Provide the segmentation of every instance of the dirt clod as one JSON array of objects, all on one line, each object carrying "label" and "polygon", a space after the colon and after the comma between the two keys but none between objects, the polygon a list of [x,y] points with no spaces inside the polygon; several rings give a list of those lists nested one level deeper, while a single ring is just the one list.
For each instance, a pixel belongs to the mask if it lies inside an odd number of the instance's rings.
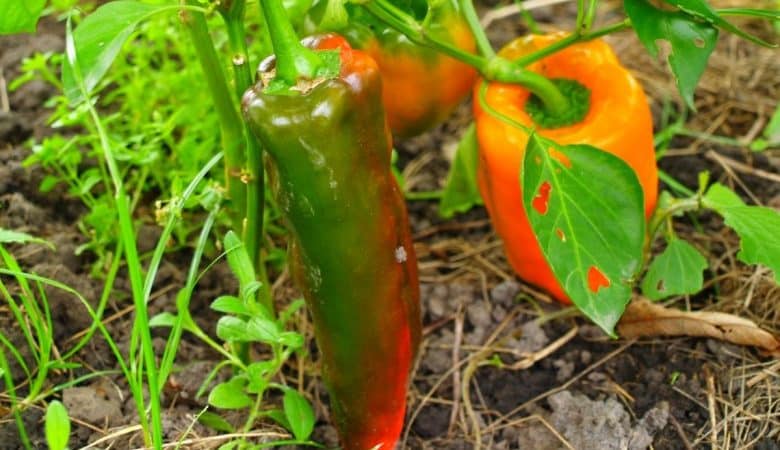
[{"label": "dirt clod", "polygon": [[63,403],[67,409],[70,416],[99,427],[120,425],[123,420],[120,399],[116,389],[111,383],[104,379],[89,386],[68,388],[63,391]]}]

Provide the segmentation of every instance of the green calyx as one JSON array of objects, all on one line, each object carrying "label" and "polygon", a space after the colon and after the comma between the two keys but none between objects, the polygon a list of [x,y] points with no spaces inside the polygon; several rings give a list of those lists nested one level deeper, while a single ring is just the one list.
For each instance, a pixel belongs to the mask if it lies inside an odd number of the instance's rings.
[{"label": "green calyx", "polygon": [[327,52],[318,52],[310,48],[305,47],[299,40],[293,27],[287,16],[282,0],[265,0],[260,2],[263,16],[271,37],[271,41],[276,60],[274,81],[269,84],[276,93],[293,93],[300,90],[299,82],[303,80],[313,80],[325,77],[333,76],[339,72],[339,58],[326,57]]},{"label": "green calyx", "polygon": [[542,128],[547,129],[559,128],[575,124],[581,122],[587,114],[590,108],[590,90],[585,86],[575,80],[561,78],[550,80],[555,86],[561,94],[568,102],[569,107],[561,112],[555,113],[549,110],[537,95],[532,94],[525,104],[525,110],[534,122]]},{"label": "green calyx", "polygon": [[[319,80],[335,78],[340,74],[341,65],[340,54],[338,50],[322,50],[318,51],[312,51],[319,59],[319,64],[313,68],[310,75],[304,77],[308,80]],[[302,88],[299,78],[294,82],[278,76],[270,80],[266,85],[263,91],[268,94],[287,95],[298,95],[305,92],[315,84],[310,83],[304,84],[309,88]]]}]

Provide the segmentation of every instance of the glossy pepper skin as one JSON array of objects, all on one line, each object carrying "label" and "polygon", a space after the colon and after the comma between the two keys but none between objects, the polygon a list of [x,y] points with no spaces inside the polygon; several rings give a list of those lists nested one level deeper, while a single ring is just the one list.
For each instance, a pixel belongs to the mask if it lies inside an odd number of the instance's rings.
[{"label": "glossy pepper skin", "polygon": [[[564,78],[576,80],[591,90],[590,108],[583,121],[572,125],[554,129],[543,129],[534,124],[525,111],[525,104],[530,95],[528,90],[518,85],[490,83],[485,96],[486,103],[496,110],[527,126],[536,127],[540,134],[561,144],[589,144],[616,155],[628,164],[637,174],[644,193],[646,218],[652,214],[657,200],[658,176],[653,143],[652,117],[646,97],[639,83],[619,62],[611,49],[604,41],[598,40],[575,44],[527,67],[550,78]],[[526,132],[503,122],[489,114],[476,99],[481,83],[477,83],[475,94],[474,109],[479,147],[478,184],[496,232],[503,240],[508,260],[520,278],[547,291],[564,304],[570,302],[546,261],[534,235],[523,206],[519,175],[528,138]],[[558,33],[549,35],[523,37],[511,43],[500,52],[502,56],[513,59],[549,45],[566,35]]]},{"label": "glossy pepper skin", "polygon": [[[269,172],[274,192],[289,228],[291,271],[312,315],[324,376],[329,392],[334,421],[346,450],[393,449],[403,426],[408,376],[420,342],[421,326],[417,265],[402,194],[390,170],[391,142],[381,101],[381,77],[375,62],[366,53],[351,50],[345,40],[332,34],[306,40],[307,45],[319,49],[340,49],[341,73],[337,77],[320,81],[300,95],[277,95],[264,93],[262,81],[245,93],[242,108],[251,128],[269,153]],[[261,68],[261,72],[271,70],[268,61]]]},{"label": "glossy pepper skin", "polygon": [[[404,35],[382,23],[374,21],[364,13],[352,21],[351,28],[344,32],[352,45],[369,53],[379,66],[383,79],[383,97],[390,128],[395,135],[405,137],[419,135],[446,119],[460,102],[467,96],[477,76],[476,71],[470,66],[429,48],[422,47],[412,42]],[[426,28],[427,33],[469,52],[474,52],[476,47],[474,38],[457,5],[457,0],[444,0],[432,6]],[[410,9],[420,11],[422,7],[411,5]]]}]

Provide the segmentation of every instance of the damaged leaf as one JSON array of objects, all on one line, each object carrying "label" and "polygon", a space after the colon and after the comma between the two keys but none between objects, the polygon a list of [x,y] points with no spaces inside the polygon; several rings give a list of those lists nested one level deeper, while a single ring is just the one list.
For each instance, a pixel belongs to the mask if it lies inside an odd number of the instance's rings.
[{"label": "damaged leaf", "polygon": [[742,38],[761,46],[772,48],[776,46],[742,30],[720,16],[716,10],[703,0],[664,0],[668,3],[678,8],[684,13],[718,27],[726,31],[734,34]]},{"label": "damaged leaf", "polygon": [[[718,29],[709,21],[700,21],[695,17],[681,10],[671,11],[658,9],[645,0],[624,0],[624,8],[640,40],[653,57],[657,57],[659,52],[658,40],[667,41],[672,48],[668,59],[682,97],[690,107],[694,109],[693,94],[696,86],[707,65],[708,60],[717,43]],[[676,1],[680,4],[692,2]]]},{"label": "damaged leaf", "polygon": [[676,295],[692,294],[700,291],[703,284],[703,270],[707,268],[707,261],[698,250],[684,240],[675,238],[670,240],[664,252],[657,256],[651,264],[642,284],[642,293],[652,300],[658,300]]},{"label": "damaged leaf", "polygon": [[521,178],[524,206],[540,247],[561,286],[580,310],[609,334],[614,334],[613,329],[630,298],[635,276],[641,262],[645,226],[642,188],[633,170],[620,158],[591,146],[583,145],[562,146],[537,134],[530,136],[526,150]]},{"label": "damaged leaf", "polygon": [[780,341],[772,334],[759,328],[753,321],[730,314],[715,312],[688,312],[662,306],[646,299],[640,298],[630,303],[618,325],[618,333],[625,338],[661,336],[678,336],[709,337],[740,345],[754,346],[773,354],[780,354]]}]

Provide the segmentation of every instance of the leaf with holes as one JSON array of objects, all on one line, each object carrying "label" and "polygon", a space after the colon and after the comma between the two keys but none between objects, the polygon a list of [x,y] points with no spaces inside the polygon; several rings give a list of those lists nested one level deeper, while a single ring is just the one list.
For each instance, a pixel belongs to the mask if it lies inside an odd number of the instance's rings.
[{"label": "leaf with holes", "polygon": [[475,125],[472,123],[466,131],[458,145],[455,156],[439,206],[439,213],[444,218],[450,218],[456,213],[465,213],[477,204],[484,204],[477,185],[478,148]]},{"label": "leaf with holes", "polygon": [[524,206],[538,242],[553,272],[565,291],[580,310],[609,334],[614,336],[614,327],[630,298],[635,275],[641,264],[645,229],[643,193],[635,172],[618,157],[588,145],[561,146],[534,133],[530,138],[526,150],[521,178]]},{"label": "leaf with holes", "polygon": [[624,0],[624,6],[625,10],[633,25],[638,37],[653,57],[657,57],[659,50],[657,40],[667,41],[671,46],[671,52],[668,58],[672,71],[676,79],[678,88],[682,97],[690,107],[694,109],[693,94],[696,86],[706,66],[710,55],[715,47],[718,35],[718,29],[709,22],[703,22],[682,11],[670,11],[658,9],[645,0]]},{"label": "leaf with holes", "polygon": [[737,256],[742,261],[749,264],[763,264],[770,268],[774,273],[775,282],[780,283],[780,228],[780,212],[771,208],[745,205],[735,193],[721,184],[715,183],[709,189],[703,199],[704,206],[714,210],[724,218],[725,224],[733,229],[740,236],[741,248]]},{"label": "leaf with holes", "polygon": [[658,300],[675,295],[693,294],[701,290],[703,283],[703,271],[708,266],[707,261],[698,250],[684,240],[675,238],[670,240],[666,248],[651,264],[642,284],[642,293],[652,300]]},{"label": "leaf with holes", "polygon": [[[756,44],[766,47],[776,47],[776,45],[771,44],[763,40],[740,29],[720,16],[717,11],[703,0],[665,0],[665,2],[678,8],[683,12],[693,17],[711,24],[739,36]],[[752,11],[748,9],[742,11]]]}]

